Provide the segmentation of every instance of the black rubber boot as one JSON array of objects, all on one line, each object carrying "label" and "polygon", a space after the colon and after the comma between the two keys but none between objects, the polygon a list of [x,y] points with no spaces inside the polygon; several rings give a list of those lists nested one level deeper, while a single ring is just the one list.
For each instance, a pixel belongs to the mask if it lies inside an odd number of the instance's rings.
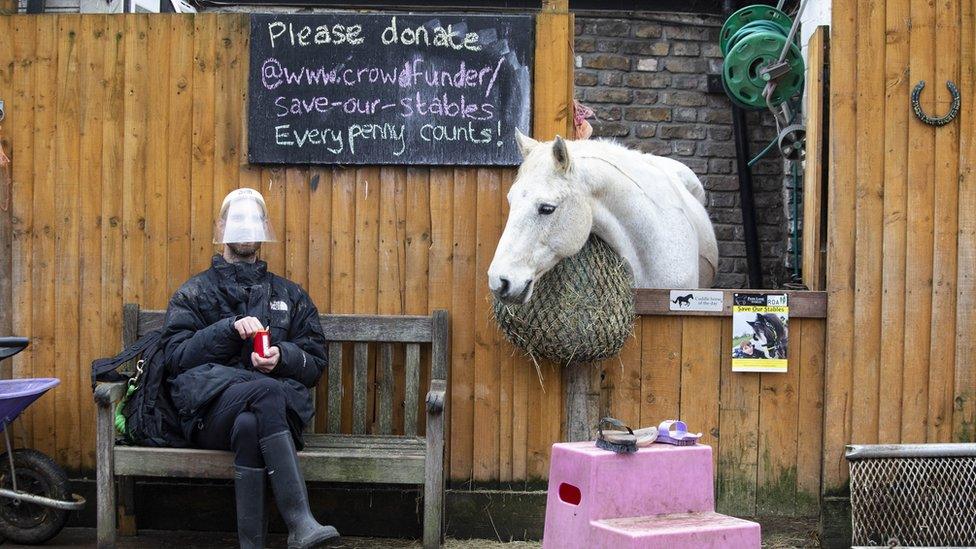
[{"label": "black rubber boot", "polygon": [[261,439],[261,448],[278,508],[288,528],[288,549],[303,549],[339,542],[339,534],[334,527],[320,525],[310,512],[306,485],[300,473],[295,446],[290,433],[283,431]]},{"label": "black rubber boot", "polygon": [[266,528],[265,499],[265,478],[266,470],[262,468],[252,468],[235,465],[235,489],[238,537],[241,549],[264,549]]}]

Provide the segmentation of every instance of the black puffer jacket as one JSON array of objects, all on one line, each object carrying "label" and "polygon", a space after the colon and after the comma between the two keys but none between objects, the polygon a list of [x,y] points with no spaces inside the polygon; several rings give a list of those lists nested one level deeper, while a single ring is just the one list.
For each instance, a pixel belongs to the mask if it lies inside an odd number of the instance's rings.
[{"label": "black puffer jacket", "polygon": [[319,321],[318,311],[306,292],[297,284],[268,272],[266,262],[230,264],[217,254],[210,269],[191,278],[176,291],[168,306],[162,340],[172,399],[179,412],[184,437],[190,442],[209,406],[220,393],[232,384],[267,376],[253,367],[250,357],[253,348],[251,340],[242,340],[234,326],[236,319],[253,315],[270,328],[271,345],[280,348],[280,361],[269,375],[281,381],[286,390],[289,426],[298,446],[302,447],[301,432],[314,413],[310,393],[327,367],[326,341]]}]

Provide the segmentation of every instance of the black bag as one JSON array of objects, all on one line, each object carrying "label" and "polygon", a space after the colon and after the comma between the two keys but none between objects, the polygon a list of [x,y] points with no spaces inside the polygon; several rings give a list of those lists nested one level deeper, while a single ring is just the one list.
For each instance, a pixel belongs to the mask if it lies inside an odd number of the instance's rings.
[{"label": "black bag", "polygon": [[[164,354],[160,344],[161,330],[153,330],[115,357],[98,359],[92,362],[92,379],[93,389],[97,382],[127,382],[127,389],[121,412],[125,419],[124,432],[120,433],[124,444],[158,447],[184,447],[188,444],[183,440],[178,414],[164,382],[165,373]],[[136,372],[131,375],[116,371],[119,367],[133,359],[138,359]]]}]

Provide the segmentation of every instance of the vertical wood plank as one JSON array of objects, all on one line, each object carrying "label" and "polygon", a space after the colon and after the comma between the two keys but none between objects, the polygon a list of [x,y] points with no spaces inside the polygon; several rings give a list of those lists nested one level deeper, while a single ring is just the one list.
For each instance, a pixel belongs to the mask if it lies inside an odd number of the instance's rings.
[{"label": "vertical wood plank", "polygon": [[525,481],[528,476],[528,430],[531,386],[538,384],[533,365],[512,346],[506,339],[502,344],[500,352],[511,364],[513,379],[512,417],[512,481]]},{"label": "vertical wood plank", "polygon": [[760,373],[759,450],[759,462],[757,484],[757,514],[761,516],[794,515],[796,505],[796,461],[798,425],[798,385],[803,339],[803,320],[793,318],[789,324],[788,372],[784,373]]},{"label": "vertical wood plank", "polygon": [[145,189],[144,185],[147,175],[147,140],[149,111],[148,98],[150,83],[150,69],[148,51],[148,17],[144,15],[126,16],[125,51],[125,95],[124,107],[125,117],[123,188],[123,258],[134,258],[123,263],[124,283],[123,299],[125,303],[143,303],[144,261],[138,258],[145,258]]},{"label": "vertical wood plank", "polygon": [[[428,314],[429,292],[429,264],[432,253],[432,226],[430,183],[430,169],[410,167],[406,171],[406,178],[402,201],[404,264],[404,312],[408,314]],[[415,410],[411,412],[420,419],[417,429],[422,429],[426,419],[425,409],[422,396],[426,394],[426,389],[414,404]],[[427,387],[429,383],[429,369],[423,367],[418,383],[420,387]],[[404,424],[407,425],[408,404],[404,403]],[[429,353],[421,352],[426,358],[417,357],[426,364],[429,359]],[[409,370],[405,374],[405,383],[410,381]],[[407,348],[407,363],[409,363],[409,346]]]},{"label": "vertical wood plank", "polygon": [[330,342],[328,348],[329,356],[328,379],[328,405],[327,432],[334,434],[339,433],[341,428],[342,404],[342,391],[343,387],[342,378],[342,342]]},{"label": "vertical wood plank", "polygon": [[[955,338],[947,335],[956,333],[956,294],[959,170],[959,124],[952,123],[935,132],[934,227],[931,346],[929,356],[928,407],[927,442],[950,442],[952,434],[953,380],[955,361]],[[947,79],[958,83],[960,74],[960,23],[959,0],[941,0],[936,3],[935,38],[934,49],[951,53],[936,55],[936,74],[938,79]],[[943,111],[952,101],[946,86],[932,83],[939,111]]]},{"label": "vertical wood plank", "polygon": [[[718,445],[719,425],[719,400],[721,356],[717,350],[724,347],[722,338],[722,319],[711,317],[683,317],[682,340],[680,411],[680,418],[687,423],[689,429],[704,433],[699,442],[715,447]],[[718,452],[713,452],[713,466],[717,466]]]},{"label": "vertical wood plank", "polygon": [[355,309],[356,313],[373,314],[377,313],[378,285],[378,225],[381,184],[379,168],[358,168],[357,173],[355,200],[355,274]]},{"label": "vertical wood plank", "polygon": [[823,320],[804,319],[799,352],[791,355],[798,358],[795,363],[799,369],[798,392],[799,403],[796,459],[796,498],[797,514],[801,516],[817,516],[819,512],[821,481],[821,450],[824,424],[823,403],[823,378],[825,335]]},{"label": "vertical wood plank", "polygon": [[640,420],[640,426],[655,426],[665,420],[678,418],[680,397],[681,374],[682,318],[667,316],[658,317],[642,316],[642,322]]},{"label": "vertical wood plank", "polygon": [[193,130],[194,26],[194,18],[190,16],[175,16],[169,19],[169,83],[164,89],[168,92],[168,101],[165,131],[166,142],[159,147],[165,151],[167,172],[166,221],[165,239],[161,239],[166,250],[166,276],[159,307],[165,307],[169,297],[195,271],[191,271],[191,203],[193,140]]},{"label": "vertical wood plank", "polygon": [[[55,254],[56,216],[54,200],[56,181],[55,167],[57,163],[55,136],[57,124],[58,88],[49,84],[58,80],[58,20],[56,16],[36,17],[36,57],[34,69],[34,86],[35,90],[33,152],[34,177],[33,208],[34,216],[32,277],[32,364],[31,375],[35,377],[51,377],[54,373],[54,349],[56,334],[52,320],[55,315]],[[47,398],[32,406],[33,418],[33,447],[49,455],[54,455],[55,443],[55,399]]]},{"label": "vertical wood plank", "polygon": [[760,374],[751,372],[732,372],[730,347],[732,326],[731,319],[723,319],[721,342],[722,356],[720,398],[720,433],[718,453],[717,488],[716,506],[719,512],[740,516],[757,516],[757,490],[759,455],[760,417]]},{"label": "vertical wood plank", "polygon": [[391,343],[379,344],[379,356],[376,375],[377,383],[376,408],[377,426],[377,434],[391,434],[393,422],[392,400],[393,396],[393,348]]},{"label": "vertical wood plank", "polygon": [[496,170],[480,169],[476,171],[477,209],[475,265],[473,318],[468,321],[474,324],[475,337],[474,360],[474,423],[477,427],[478,436],[473,436],[473,478],[477,481],[497,480],[499,472],[499,391],[499,363],[497,339],[499,332],[491,316],[491,296],[486,283],[488,266],[492,259],[500,234],[501,181]]},{"label": "vertical wood plank", "polygon": [[[858,109],[856,121],[856,192],[855,231],[857,237],[855,271],[854,320],[858,336],[857,344],[853,346],[853,386],[859,389],[859,397],[853,400],[852,431],[856,442],[873,443],[877,441],[878,425],[878,379],[881,327],[881,281],[883,221],[884,141],[877,138],[876,124],[880,124],[878,109]],[[857,44],[858,63],[863,62],[868,66],[881,66],[884,62],[885,5],[883,0],[858,0],[858,24],[861,29]],[[857,75],[856,100],[860,106],[884,101],[884,72],[876,70]]]},{"label": "vertical wood plank", "polygon": [[[848,476],[848,466],[843,457],[844,446],[851,440],[852,383],[853,309],[854,271],[854,206],[856,202],[854,190],[856,165],[850,151],[856,150],[855,63],[847,62],[832,65],[830,88],[831,131],[830,136],[830,165],[828,197],[828,240],[827,261],[828,323],[827,332],[831,334],[831,344],[827,346],[826,415],[831,418],[832,428],[825,433],[824,464],[825,491],[841,490]],[[852,1],[832,5],[831,59],[852,60],[856,58],[857,4]]]},{"label": "vertical wood plank", "polygon": [[823,180],[826,168],[825,156],[827,135],[825,135],[825,79],[826,43],[829,27],[821,26],[812,34],[808,46],[807,72],[805,86],[807,99],[806,106],[806,161],[804,165],[803,194],[802,270],[804,282],[812,290],[822,290],[825,286],[825,273],[824,254],[826,242],[822,239],[826,231],[824,212],[824,187]]},{"label": "vertical wood plank", "polygon": [[352,431],[355,434],[365,434],[367,431],[367,389],[368,345],[365,343],[354,343],[354,350],[353,394]]},{"label": "vertical wood plank", "polygon": [[546,8],[536,15],[536,25],[535,74],[545,74],[546,78],[535,79],[534,85],[532,133],[536,139],[545,140],[553,139],[556,135],[571,136],[573,131],[572,108],[574,79],[572,49],[565,46],[573,43],[574,23],[573,15],[568,11],[568,1],[546,2]]},{"label": "vertical wood plank", "polygon": [[[906,257],[905,363],[903,374],[902,443],[925,443],[929,421],[928,404],[929,358],[932,326],[933,266],[934,222],[933,218],[935,129],[912,117],[908,127],[908,184],[912,194],[912,207],[907,210],[907,249],[912,251]],[[911,21],[910,42],[910,81],[936,82],[935,67],[935,10],[927,0],[912,0],[910,8]],[[928,112],[935,112],[935,92],[922,95],[922,107]],[[856,432],[852,440],[858,440]]]},{"label": "vertical wood plank", "polygon": [[618,356],[602,363],[603,382],[608,398],[608,405],[606,412],[629,425],[640,425],[641,415],[642,371],[642,329],[643,323],[638,320],[634,323],[633,334],[627,338]]},{"label": "vertical wood plank", "polygon": [[276,273],[284,273],[286,269],[286,246],[284,242],[286,226],[286,194],[288,171],[287,167],[264,167],[261,172],[261,192],[265,199],[272,228],[277,231],[278,241],[269,245],[263,246],[261,252],[261,258],[267,262],[269,270]]},{"label": "vertical wood plank", "polygon": [[[327,310],[330,305],[331,275],[331,250],[332,180],[333,169],[325,168],[312,168],[310,175],[310,186],[308,210],[309,225],[308,232],[308,292],[313,302],[320,311]],[[315,390],[317,394],[317,403],[327,402],[328,378],[324,377]],[[325,425],[327,418],[327,407],[320,404],[316,408],[316,425]]]},{"label": "vertical wood plank", "polygon": [[[14,153],[11,139],[13,131],[4,131],[0,124],[0,150],[4,151],[4,162],[0,164],[0,245],[5,250],[12,250],[13,226],[12,212],[10,205],[12,201],[12,167],[8,161]],[[13,333],[13,323],[12,252],[0,256],[0,332]],[[0,97],[13,99],[13,78],[16,71],[16,60],[12,57],[7,57],[0,65]],[[9,56],[13,51],[13,19],[8,17],[0,17],[0,51],[8,52]],[[0,365],[0,379],[10,379],[12,372],[11,361],[2,361]],[[0,6],[0,14],[4,10]]]},{"label": "vertical wood plank", "polygon": [[[378,293],[378,239],[380,184],[380,168],[376,167],[357,168],[355,199],[355,259],[354,304],[356,313],[373,314],[377,313]],[[375,391],[369,390],[366,405],[367,418],[374,418]],[[375,371],[373,365],[375,353],[367,370],[368,388],[374,387]]]},{"label": "vertical wood plank", "polygon": [[117,107],[105,110],[102,128],[101,167],[101,198],[100,213],[101,221],[100,248],[101,280],[100,299],[101,303],[100,356],[110,356],[120,350],[122,326],[123,288],[123,260],[122,193],[118,192],[124,183],[124,141],[119,137],[125,134],[124,110],[120,107],[125,99],[125,19],[121,17],[105,17],[105,26],[103,74],[99,76],[104,85],[108,103]]},{"label": "vertical wood plank", "polygon": [[403,274],[401,267],[401,261],[404,251],[399,240],[397,198],[398,187],[402,190],[404,175],[403,170],[391,167],[382,167],[374,188],[378,198],[377,249],[377,312],[381,314],[402,314],[405,296],[402,292],[401,282]]},{"label": "vertical wood plank", "polygon": [[[478,320],[472,315],[456,314],[453,319],[451,401],[451,478],[455,480],[467,480],[473,477],[473,437],[469,436],[474,426],[474,397],[475,327]],[[473,169],[459,168],[454,171],[454,230],[452,311],[474,311],[476,306],[476,241],[477,235],[476,216],[472,213],[477,211],[477,186],[476,173]],[[467,216],[461,212],[471,212]]]},{"label": "vertical wood plank", "polygon": [[285,186],[285,209],[287,214],[285,220],[283,237],[278,245],[285,245],[285,263],[284,276],[304,288],[308,288],[308,271],[309,219],[308,214],[309,186],[309,172],[306,168],[290,167],[286,169]]},{"label": "vertical wood plank", "polygon": [[[79,265],[80,273],[78,367],[82,368],[96,358],[105,354],[99,335],[106,327],[102,317],[101,299],[102,277],[101,255],[102,193],[102,149],[105,105],[108,99],[108,84],[104,79],[104,52],[110,44],[106,35],[106,16],[90,16],[82,19],[79,35],[79,104],[80,164],[78,174],[83,185],[79,205]],[[80,450],[80,468],[91,469],[95,462],[95,407],[92,399],[75,398],[79,410]],[[78,376],[78,395],[85,394],[85,376]]]},{"label": "vertical wood plank", "polygon": [[308,284],[307,288],[311,298],[318,308],[327,308],[330,302],[331,278],[331,235],[333,170],[324,168],[312,168],[310,172],[310,187],[308,207]]},{"label": "vertical wood plank", "polygon": [[[499,469],[498,480],[502,482],[509,482],[513,480],[514,441],[513,432],[515,428],[515,424],[521,414],[516,412],[515,398],[517,390],[515,386],[514,361],[514,354],[506,352],[505,339],[496,328],[495,348],[498,354],[499,372],[499,436],[498,465]],[[500,213],[499,217],[498,238],[504,228],[509,212],[509,205],[507,199],[507,195],[512,185],[515,174],[513,170],[501,170],[501,187],[499,193]],[[487,322],[494,327],[495,323],[490,306],[487,314],[488,318]],[[492,303],[492,297],[490,292],[487,297],[488,303]]]},{"label": "vertical wood plank", "polygon": [[[32,345],[14,357],[12,372],[15,378],[32,377],[33,350],[36,345],[32,320],[36,297],[33,293],[33,243],[35,239],[33,210],[35,181],[37,177],[34,160],[35,111],[42,97],[35,96],[35,73],[38,69],[35,39],[35,17],[18,17],[11,20],[14,33],[12,54],[15,65],[13,79],[13,95],[15,99],[9,107],[4,127],[12,134],[12,151],[8,152],[12,163],[12,273],[13,326],[15,333],[32,338]],[[19,439],[20,432],[15,432],[15,443],[22,445],[30,443],[34,412],[29,408],[22,416],[20,423],[25,428],[27,440]]]},{"label": "vertical wood plank", "polygon": [[[343,169],[334,172],[333,179],[332,222],[332,265],[330,310],[335,313],[354,313],[355,244],[356,174],[355,169]],[[348,395],[352,393],[352,362],[348,359],[342,363],[343,392]],[[352,414],[350,399],[344,399],[342,410],[342,428],[345,433],[351,428]]]},{"label": "vertical wood plank", "polygon": [[148,113],[146,134],[143,138],[146,142],[145,219],[145,263],[142,306],[156,309],[164,307],[168,300],[167,290],[168,276],[168,234],[167,217],[169,208],[168,197],[169,168],[167,135],[169,124],[168,105],[172,95],[169,85],[170,56],[171,52],[169,18],[149,17],[148,43],[153,52],[150,61],[147,105]]},{"label": "vertical wood plank", "polygon": [[240,146],[242,127],[240,112],[239,90],[241,56],[247,56],[246,42],[242,34],[242,29],[246,16],[242,14],[231,16],[223,14],[216,21],[216,41],[214,50],[215,96],[220,99],[214,101],[214,159],[213,200],[215,216],[219,215],[219,209],[225,196],[239,186],[241,156]]},{"label": "vertical wood plank", "polygon": [[[405,169],[386,166],[380,169],[379,183],[376,190],[379,194],[377,272],[377,313],[382,314],[403,314],[405,295],[403,291],[405,282],[403,278],[405,271],[404,244],[403,192],[406,178]],[[403,421],[403,362],[396,356],[400,354],[391,349],[389,359],[390,374],[389,387],[382,388],[389,391],[388,398],[394,403],[390,411],[390,430],[396,426],[397,432]],[[382,353],[377,367],[377,387],[383,387],[380,378],[381,370],[387,368]],[[377,398],[377,419],[387,420],[380,415],[381,405],[379,392]]]},{"label": "vertical wood plank", "polygon": [[[958,213],[959,219],[956,348],[954,382],[953,441],[976,442],[976,362],[971,359],[976,353],[976,290],[976,172],[973,167],[976,163],[976,122],[973,117],[974,113],[971,111],[960,113],[960,156]],[[976,17],[973,0],[966,0],[962,3],[960,92],[971,97],[976,93]]]},{"label": "vertical wood plank", "polygon": [[[430,230],[430,244],[428,252],[427,302],[428,312],[438,309],[453,311],[453,300],[454,204],[454,185],[453,170],[441,167],[430,169],[429,203],[424,208],[429,218]],[[455,365],[453,359],[455,350],[450,347],[451,365],[448,375],[448,396],[444,415],[446,470],[449,478],[453,478],[453,445],[454,429],[452,420],[455,398],[453,381]],[[452,321],[456,331],[457,321]]]},{"label": "vertical wood plank", "polygon": [[906,235],[908,128],[910,113],[904,106],[903,101],[910,93],[908,66],[909,40],[909,0],[891,0],[886,4],[885,87],[884,110],[884,194],[883,273],[881,303],[882,325],[880,354],[879,391],[879,420],[878,443],[897,443],[901,438],[902,369],[904,363],[905,297]]},{"label": "vertical wood plank", "polygon": [[200,272],[209,267],[214,248],[213,220],[221,203],[214,203],[215,127],[216,66],[217,14],[197,14],[193,16],[194,28],[194,54],[191,109],[192,113],[190,230],[191,236],[190,268],[192,272]]},{"label": "vertical wood plank", "polygon": [[409,436],[416,436],[418,432],[417,425],[418,407],[420,400],[420,346],[417,344],[407,344],[405,351],[405,397],[403,434]]},{"label": "vertical wood plank", "polygon": [[65,389],[54,393],[55,410],[53,430],[56,434],[56,460],[68,468],[78,468],[80,464],[80,416],[74,396],[81,391],[78,359],[80,287],[79,252],[80,221],[78,207],[83,189],[79,180],[80,158],[79,45],[82,33],[80,15],[60,15],[58,19],[58,53],[57,76],[58,97],[54,133],[56,186],[54,201],[57,218],[53,227],[55,234],[54,254],[47,259],[54,261],[54,363],[48,367],[60,377]]}]

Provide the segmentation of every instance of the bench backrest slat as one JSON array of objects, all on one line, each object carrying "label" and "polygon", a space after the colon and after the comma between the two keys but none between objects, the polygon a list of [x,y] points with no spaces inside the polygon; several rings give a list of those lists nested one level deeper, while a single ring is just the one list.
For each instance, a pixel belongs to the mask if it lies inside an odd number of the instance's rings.
[{"label": "bench backrest slat", "polygon": [[418,398],[420,393],[419,389],[420,385],[420,348],[419,344],[407,344],[405,351],[405,387],[404,434],[408,436],[416,436],[418,431],[417,427]]},{"label": "bench backrest slat", "polygon": [[[435,311],[432,316],[324,315],[320,316],[321,325],[329,341],[328,347],[329,367],[321,381],[329,384],[324,404],[327,408],[325,433],[340,433],[342,422],[343,386],[343,342],[352,343],[352,433],[357,434],[368,434],[371,423],[367,415],[370,410],[368,405],[370,361],[369,352],[370,344],[377,343],[378,353],[375,369],[375,434],[393,434],[393,419],[396,406],[403,405],[403,433],[407,436],[416,436],[418,431],[418,413],[420,401],[423,396],[421,384],[421,344],[431,344],[430,374],[432,379],[446,379],[447,369],[448,322],[446,311]],[[126,346],[130,345],[147,332],[163,326],[166,311],[142,310],[136,304],[125,304],[123,311],[123,339]],[[402,402],[394,402],[394,391],[397,384],[394,374],[394,344],[404,344],[404,393]]]},{"label": "bench backrest slat", "polygon": [[431,316],[377,316],[355,315],[321,315],[321,322],[324,333],[332,340],[338,341],[361,342],[375,342],[428,343],[432,342],[432,327]]},{"label": "bench backrest slat", "polygon": [[342,359],[343,351],[341,342],[330,342],[329,347],[328,395],[328,415],[326,432],[332,434],[336,434],[340,433],[341,427],[341,411],[343,390],[342,379]]},{"label": "bench backrest slat", "polygon": [[353,368],[353,423],[352,428],[353,434],[366,434],[367,388],[368,344],[363,342],[354,343]]},{"label": "bench backrest slat", "polygon": [[376,378],[376,417],[378,434],[388,435],[392,433],[393,402],[393,346],[389,343],[379,343],[379,359],[377,363]]}]

